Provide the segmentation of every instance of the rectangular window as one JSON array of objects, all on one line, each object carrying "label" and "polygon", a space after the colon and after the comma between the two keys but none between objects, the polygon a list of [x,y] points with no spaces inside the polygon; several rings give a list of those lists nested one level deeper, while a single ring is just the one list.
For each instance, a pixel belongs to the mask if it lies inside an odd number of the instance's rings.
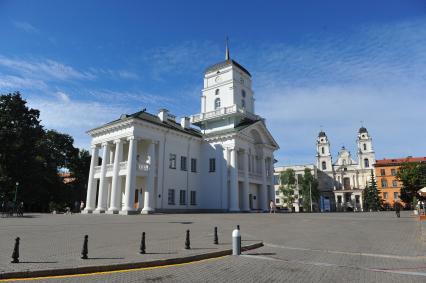
[{"label": "rectangular window", "polygon": [[169,168],[172,169],[176,169],[176,154],[170,154],[169,159]]},{"label": "rectangular window", "polygon": [[175,203],[175,190],[173,189],[169,189],[168,192],[168,204],[170,205],[174,205]]},{"label": "rectangular window", "polygon": [[193,173],[197,172],[197,159],[193,158],[191,158],[191,172],[195,172]]},{"label": "rectangular window", "polygon": [[186,205],[186,191],[184,190],[180,190],[180,202],[179,200],[180,205]]},{"label": "rectangular window", "polygon": [[399,186],[398,185],[396,180],[393,180],[392,182],[392,186],[395,187]]},{"label": "rectangular window", "polygon": [[215,158],[210,158],[209,161],[209,172],[215,172]]},{"label": "rectangular window", "polygon": [[279,196],[280,192],[277,190],[276,192],[275,190],[275,195],[278,196]]},{"label": "rectangular window", "polygon": [[388,193],[386,192],[384,192],[384,199],[386,199],[387,201],[388,197]]},{"label": "rectangular window", "polygon": [[276,200],[276,204],[279,204],[280,203],[280,199],[278,197]]},{"label": "rectangular window", "polygon": [[398,192],[394,192],[394,200],[396,201],[398,198]]},{"label": "rectangular window", "polygon": [[381,169],[380,172],[381,176],[385,176],[385,169]]},{"label": "rectangular window", "polygon": [[386,179],[382,179],[381,182],[382,188],[387,188],[388,186],[387,180]]},{"label": "rectangular window", "polygon": [[391,174],[392,176],[396,176],[396,172],[397,174],[396,169],[391,169]]},{"label": "rectangular window", "polygon": [[187,171],[187,158],[185,156],[181,156],[181,170],[183,171]]},{"label": "rectangular window", "polygon": [[196,205],[196,191],[191,191],[190,194],[190,205]]}]

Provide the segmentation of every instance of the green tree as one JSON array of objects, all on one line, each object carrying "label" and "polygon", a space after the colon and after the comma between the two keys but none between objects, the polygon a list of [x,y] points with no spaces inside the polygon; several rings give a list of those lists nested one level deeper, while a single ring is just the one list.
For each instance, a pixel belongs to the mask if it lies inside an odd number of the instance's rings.
[{"label": "green tree", "polygon": [[373,170],[371,170],[370,183],[366,187],[363,192],[364,209],[368,211],[370,210],[373,211],[378,211],[382,206],[382,200],[380,196],[380,192],[378,189]]},{"label": "green tree", "polygon": [[312,201],[312,205],[313,205],[318,202],[320,195],[318,188],[318,182],[314,177],[312,174],[311,169],[307,168],[305,168],[303,177],[301,179],[301,190],[303,201],[303,207],[304,211],[307,211],[312,212],[311,209],[311,199]]},{"label": "green tree", "polygon": [[73,180],[70,184],[72,192],[70,198],[73,202],[78,201],[84,200],[85,202],[86,197],[86,193],[88,181],[88,173],[90,168],[91,156],[88,150],[80,150],[75,159],[70,162],[68,169],[70,170],[71,176]]},{"label": "green tree", "polygon": [[408,162],[403,164],[399,169],[397,175],[397,179],[402,182],[402,186],[401,190],[400,197],[405,203],[412,203],[415,199],[426,200],[426,198],[420,196],[417,191],[426,186],[426,164],[422,163]]},{"label": "green tree", "polygon": [[281,184],[279,188],[283,196],[281,197],[285,206],[291,210],[292,210],[294,201],[294,191],[296,187],[296,180],[295,173],[293,169],[287,169],[286,171],[282,172],[281,172],[280,176]]}]

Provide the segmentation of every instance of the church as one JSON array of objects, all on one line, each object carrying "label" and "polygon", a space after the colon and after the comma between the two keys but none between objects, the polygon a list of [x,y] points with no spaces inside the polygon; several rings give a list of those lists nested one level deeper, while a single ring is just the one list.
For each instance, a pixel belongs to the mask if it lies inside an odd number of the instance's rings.
[{"label": "church", "polygon": [[334,200],[329,201],[334,204],[336,211],[363,211],[363,198],[362,193],[370,181],[371,172],[376,161],[375,154],[372,143],[372,139],[365,127],[361,127],[358,132],[357,137],[357,161],[353,159],[351,154],[343,145],[338,154],[337,159],[333,164],[329,140],[325,132],[321,131],[317,138],[317,161],[319,188],[323,191],[328,191],[332,192],[334,196]]},{"label": "church", "polygon": [[144,110],[122,115],[118,119],[88,131],[91,138],[91,158],[85,213],[129,214],[163,212],[205,211],[234,212],[265,211],[275,194],[273,182],[274,153],[279,147],[266,126],[265,119],[255,113],[255,101],[252,86],[252,77],[248,70],[231,58],[226,45],[225,60],[207,68],[204,73],[204,85],[201,96],[201,113],[178,119],[166,109],[160,109],[157,114],[148,113]]}]

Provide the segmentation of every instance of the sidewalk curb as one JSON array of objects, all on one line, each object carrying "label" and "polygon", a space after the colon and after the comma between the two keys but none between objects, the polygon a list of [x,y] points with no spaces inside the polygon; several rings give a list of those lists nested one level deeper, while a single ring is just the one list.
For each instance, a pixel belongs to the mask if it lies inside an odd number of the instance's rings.
[{"label": "sidewalk curb", "polygon": [[[9,272],[0,274],[0,279],[17,279],[38,277],[57,276],[71,275],[93,273],[98,272],[119,271],[117,270],[133,269],[153,267],[163,266],[186,263],[224,256],[232,254],[232,249],[228,249],[224,250],[211,252],[183,257],[149,261],[114,264],[109,265],[93,266],[69,268],[51,269],[31,271],[29,270],[25,271]],[[252,250],[263,246],[263,242],[258,242],[253,244],[247,245],[241,248],[242,251]]]}]

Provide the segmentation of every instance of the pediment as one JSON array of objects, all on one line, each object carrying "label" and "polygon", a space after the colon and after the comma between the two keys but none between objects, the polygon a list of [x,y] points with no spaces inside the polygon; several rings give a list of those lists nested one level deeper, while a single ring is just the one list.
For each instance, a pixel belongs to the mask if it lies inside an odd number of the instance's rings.
[{"label": "pediment", "polygon": [[265,144],[271,146],[275,150],[279,149],[279,145],[278,144],[275,140],[272,135],[267,128],[265,124],[262,120],[259,120],[239,131],[238,134],[244,138],[249,138],[256,143],[260,143]]}]

